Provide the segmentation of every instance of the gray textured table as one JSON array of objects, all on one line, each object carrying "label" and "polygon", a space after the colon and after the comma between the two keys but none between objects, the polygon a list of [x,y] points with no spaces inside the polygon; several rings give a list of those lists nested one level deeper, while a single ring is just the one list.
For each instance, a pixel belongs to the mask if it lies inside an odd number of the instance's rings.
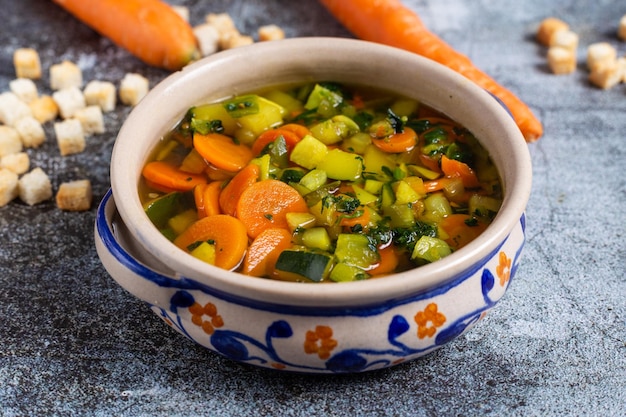
[{"label": "gray textured table", "polygon": [[[526,101],[545,123],[545,137],[530,146],[534,167],[534,186],[528,209],[528,239],[523,261],[509,291],[499,306],[467,335],[427,357],[386,371],[331,377],[279,374],[233,363],[199,347],[168,328],[142,304],[116,285],[100,264],[91,241],[96,204],[108,188],[108,164],[116,133],[129,110],[121,106],[106,118],[107,133],[90,138],[85,153],[61,158],[48,125],[48,142],[39,150],[29,150],[32,165],[42,167],[51,177],[55,190],[62,181],[89,177],[94,187],[94,207],[86,213],[65,213],[56,209],[52,200],[32,208],[16,201],[0,210],[0,416],[55,415],[168,415],[305,416],[318,415],[517,415],[521,416],[586,415],[616,416],[626,414],[626,180],[626,84],[604,92],[587,84],[584,66],[584,45],[606,39],[626,54],[626,44],[615,39],[618,18],[626,13],[626,4],[620,1],[542,0],[516,1],[407,0],[430,28]],[[14,75],[11,55],[18,46],[38,49],[44,68],[68,58],[82,66],[86,80],[100,78],[118,82],[127,71],[141,72],[155,84],[168,73],[147,67],[82,25],[47,0],[0,0],[3,19],[0,31],[0,91],[6,91]],[[289,37],[319,35],[351,36],[314,1],[176,1],[191,7],[193,24],[208,12],[230,12],[243,33],[254,33],[261,24],[281,24]],[[547,70],[544,48],[533,42],[537,22],[550,15],[564,18],[580,36],[579,70],[568,76],[553,76]],[[47,73],[39,88],[45,90]]]}]

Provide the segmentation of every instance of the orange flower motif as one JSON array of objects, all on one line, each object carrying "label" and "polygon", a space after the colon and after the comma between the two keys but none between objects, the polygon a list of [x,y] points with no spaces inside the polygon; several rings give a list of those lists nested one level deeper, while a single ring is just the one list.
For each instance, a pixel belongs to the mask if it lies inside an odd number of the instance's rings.
[{"label": "orange flower motif", "polygon": [[433,303],[429,303],[423,311],[418,312],[413,318],[418,326],[417,336],[421,339],[428,337],[432,337],[436,333],[436,329],[444,324],[446,320],[445,315],[441,314],[438,310],[437,304]]},{"label": "orange flower motif", "polygon": [[331,337],[334,335],[331,327],[321,325],[316,327],[314,331],[312,330],[307,331],[305,336],[304,349],[305,353],[310,354],[318,354],[319,358],[324,360],[329,358],[332,350],[338,345],[337,341]]},{"label": "orange flower motif", "polygon": [[509,281],[510,277],[512,261],[504,252],[499,252],[499,264],[496,268],[496,272],[499,278],[500,285],[503,286]]},{"label": "orange flower motif", "polygon": [[196,302],[188,308],[192,316],[191,319],[192,323],[202,328],[204,332],[210,335],[214,333],[215,329],[224,326],[223,318],[217,313],[217,308],[213,303],[208,303],[203,306]]}]

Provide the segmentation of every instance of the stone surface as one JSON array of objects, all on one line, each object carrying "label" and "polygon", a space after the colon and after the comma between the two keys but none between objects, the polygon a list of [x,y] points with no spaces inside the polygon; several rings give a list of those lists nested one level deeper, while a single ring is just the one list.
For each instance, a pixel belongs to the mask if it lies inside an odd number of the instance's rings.
[{"label": "stone surface", "polygon": [[[61,158],[49,123],[45,126],[49,138],[41,148],[29,151],[32,167],[41,167],[50,175],[55,191],[62,182],[85,178],[92,180],[95,202],[90,212],[63,213],[50,201],[31,208],[17,201],[0,209],[0,415],[130,415],[292,416],[387,415],[503,415],[518,416],[585,415],[617,416],[626,414],[626,215],[626,150],[626,84],[604,91],[589,85],[584,64],[586,45],[598,41],[610,41],[624,56],[626,44],[616,38],[617,25],[626,8],[617,1],[519,1],[405,0],[430,28],[527,102],[543,121],[546,135],[530,147],[534,168],[534,186],[528,209],[528,241],[521,265],[507,295],[495,309],[467,335],[427,357],[385,371],[332,377],[279,374],[233,363],[195,345],[165,326],[147,307],[117,286],[104,270],[95,253],[92,233],[96,204],[108,188],[108,165],[115,135],[130,109],[120,105],[105,118],[107,133],[89,137],[86,152]],[[6,91],[14,75],[12,53],[18,47],[33,47],[40,52],[45,77],[37,83],[41,93],[47,91],[49,66],[66,58],[80,64],[86,80],[101,79],[118,83],[126,72],[139,72],[156,84],[168,73],[148,67],[69,16],[50,1],[0,0],[3,18],[0,34],[0,91]],[[218,0],[203,2],[171,1],[189,6],[194,25],[208,12],[229,12],[243,33],[254,34],[259,26],[274,23],[283,27],[288,37],[320,35],[350,36],[315,0],[272,1]],[[562,18],[580,35],[577,72],[566,77],[549,74],[544,48],[534,42],[534,32],[540,20],[551,15]]]}]

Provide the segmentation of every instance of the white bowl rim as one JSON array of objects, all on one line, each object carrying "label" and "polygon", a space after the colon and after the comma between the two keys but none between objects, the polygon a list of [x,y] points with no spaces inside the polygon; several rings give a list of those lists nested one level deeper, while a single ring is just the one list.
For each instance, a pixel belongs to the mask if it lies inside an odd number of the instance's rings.
[{"label": "white bowl rim", "polygon": [[[248,298],[299,305],[358,305],[405,297],[446,283],[488,256],[503,242],[523,214],[530,194],[532,169],[527,145],[510,115],[490,94],[462,76],[428,59],[399,49],[354,39],[310,37],[260,43],[214,54],[171,75],[153,88],[131,112],[120,130],[113,150],[111,162],[111,187],[120,216],[139,243],[166,263],[181,276],[199,281],[218,290]],[[464,248],[437,262],[379,279],[337,284],[312,284],[287,282],[249,277],[209,265],[183,252],[168,241],[150,222],[140,204],[137,189],[139,172],[134,175],[124,174],[130,164],[137,163],[136,158],[147,158],[144,154],[138,155],[137,145],[146,145],[136,139],[144,133],[145,122],[159,113],[159,107],[170,100],[174,104],[180,89],[191,93],[193,83],[211,74],[215,70],[278,54],[296,54],[306,50],[311,54],[327,53],[336,58],[356,53],[356,59],[369,59],[373,56],[413,65],[424,73],[438,76],[451,89],[443,94],[458,97],[471,97],[473,104],[489,117],[486,124],[496,124],[501,132],[513,139],[505,145],[494,145],[506,160],[503,164],[514,166],[516,171],[502,179],[506,189],[505,200],[501,210],[487,230]],[[156,122],[172,127],[190,105],[201,103],[187,102],[185,109],[175,114],[168,114],[169,120]],[[149,150],[154,147],[158,138],[151,135]],[[243,89],[247,91],[228,91],[232,94],[247,92],[250,88]]]}]

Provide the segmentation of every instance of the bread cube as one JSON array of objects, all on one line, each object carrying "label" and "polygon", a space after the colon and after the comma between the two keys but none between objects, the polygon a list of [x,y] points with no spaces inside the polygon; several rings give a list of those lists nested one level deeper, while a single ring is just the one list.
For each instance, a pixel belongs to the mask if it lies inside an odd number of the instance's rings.
[{"label": "bread cube", "polygon": [[560,19],[553,17],[549,17],[541,21],[536,34],[536,38],[539,43],[546,46],[550,46],[553,37],[557,32],[567,30],[569,29],[569,25],[565,22]]},{"label": "bread cube", "polygon": [[179,5],[172,5],[173,10],[184,20],[187,22],[189,22],[190,15],[189,8],[185,6]]},{"label": "bread cube", "polygon": [[148,93],[149,87],[149,83],[148,79],[137,73],[127,73],[124,77],[121,82],[119,91],[120,99],[126,105],[134,106]]},{"label": "bread cube", "polygon": [[609,65],[609,66],[613,64],[617,57],[617,53],[616,48],[607,42],[599,42],[591,44],[587,47],[587,65],[589,70],[592,71],[598,67],[603,66]]},{"label": "bread cube", "polygon": [[210,24],[206,23],[194,27],[193,31],[199,46],[200,51],[203,56],[207,56],[212,54],[218,51],[219,47],[219,43],[220,37],[219,33],[216,27]]},{"label": "bread cube", "polygon": [[56,122],[54,125],[54,129],[59,149],[62,156],[79,153],[84,151],[86,144],[85,138],[81,123],[78,119],[67,119],[60,122]]},{"label": "bread cube", "polygon": [[283,29],[276,25],[273,24],[261,26],[258,30],[258,37],[260,41],[280,40],[285,38],[285,34]]},{"label": "bread cube", "polygon": [[602,65],[595,66],[589,75],[589,81],[594,85],[603,89],[609,89],[620,83],[623,77],[621,68],[616,59],[612,62]]},{"label": "bread cube", "polygon": [[569,49],[557,46],[553,46],[548,49],[547,57],[549,66],[552,72],[558,75],[569,74],[575,71],[576,67],[576,56],[574,52]]},{"label": "bread cube", "polygon": [[30,79],[26,78],[18,78],[9,82],[9,88],[18,98],[26,103],[30,103],[38,97],[38,92],[36,84]]},{"label": "bread cube", "polygon": [[80,88],[83,83],[82,71],[75,63],[65,60],[58,64],[52,65],[50,68],[50,88],[54,90],[59,90],[73,87]]},{"label": "bread cube", "polygon": [[85,98],[82,92],[79,88],[74,86],[75,87],[69,87],[56,91],[52,95],[52,97],[59,109],[59,113],[62,118],[65,119],[73,117],[77,110],[84,108],[86,105]]},{"label": "bread cube", "polygon": [[31,48],[19,48],[14,52],[13,59],[16,76],[19,78],[40,79],[42,74],[40,59],[37,51]]},{"label": "bread cube", "polygon": [[18,152],[20,153],[9,154],[4,156],[0,158],[0,169],[7,169],[19,175],[20,175],[28,171],[30,167],[30,160],[28,154],[25,152]]},{"label": "bread cube", "polygon": [[55,198],[57,206],[59,209],[67,211],[85,211],[90,209],[92,201],[92,188],[89,180],[74,180],[76,181],[65,182],[61,184]]},{"label": "bread cube", "polygon": [[252,44],[254,41],[251,36],[242,35],[237,33],[223,40],[221,45],[222,49],[230,49],[238,47]]},{"label": "bread cube", "polygon": [[626,83],[626,57],[621,57],[617,59],[618,70],[621,72],[622,77],[621,81],[625,83]]},{"label": "bread cube", "polygon": [[550,47],[558,46],[569,50],[575,53],[578,47],[579,43],[579,36],[574,32],[570,30],[562,30],[555,33],[551,38]]},{"label": "bread cube", "polygon": [[24,146],[28,148],[36,148],[45,142],[46,138],[44,129],[38,120],[31,116],[23,117],[15,123],[15,128],[19,135]]},{"label": "bread cube", "polygon": [[47,95],[43,95],[28,103],[33,117],[43,124],[44,123],[53,120],[57,118],[59,114],[59,107],[51,96]]},{"label": "bread cube", "polygon": [[626,15],[623,15],[619,21],[618,36],[621,40],[626,41]]},{"label": "bread cube", "polygon": [[103,115],[101,108],[97,105],[92,105],[86,107],[82,109],[77,110],[74,117],[80,121],[84,134],[87,135],[104,133],[105,131]]},{"label": "bread cube", "polygon": [[88,83],[83,92],[86,104],[87,105],[97,105],[101,107],[102,112],[109,112],[115,109],[117,99],[116,94],[117,94],[115,85],[113,83],[106,81],[93,80]]},{"label": "bread cube", "polygon": [[6,92],[1,94],[0,95],[0,122],[12,127],[18,119],[32,114],[29,105],[21,100],[12,92]]},{"label": "bread cube", "polygon": [[0,168],[0,207],[5,206],[18,196],[18,174],[8,169]]},{"label": "bread cube", "polygon": [[23,202],[31,206],[42,202],[51,198],[53,194],[50,180],[46,173],[41,168],[37,167],[21,177],[18,182],[18,196]]},{"label": "bread cube", "polygon": [[237,31],[236,27],[233,20],[228,13],[211,13],[205,16],[206,22],[213,26],[217,29],[219,33],[226,33],[234,31]]},{"label": "bread cube", "polygon": [[4,157],[6,155],[17,153],[23,151],[23,144],[21,140],[18,132],[15,128],[8,126],[0,125],[0,157]]}]

